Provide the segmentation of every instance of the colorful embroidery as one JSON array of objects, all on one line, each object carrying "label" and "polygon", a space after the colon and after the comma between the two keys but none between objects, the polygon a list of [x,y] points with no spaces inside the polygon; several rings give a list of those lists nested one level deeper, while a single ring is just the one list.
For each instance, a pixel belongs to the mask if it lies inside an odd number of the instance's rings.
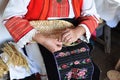
[{"label": "colorful embroidery", "polygon": [[57,58],[68,56],[72,54],[77,54],[88,51],[89,50],[84,47],[82,47],[82,48],[71,51],[63,52],[61,52],[54,56]]},{"label": "colorful embroidery", "polygon": [[60,80],[92,80],[92,78],[94,67],[92,63],[92,61],[89,55],[89,47],[85,44],[87,43],[83,43],[81,42],[79,43],[78,43],[73,46],[63,47],[62,50],[55,53],[54,56],[56,58],[57,62],[58,66],[57,64],[57,70],[58,68]]},{"label": "colorful embroidery", "polygon": [[87,75],[88,70],[85,68],[80,69],[78,68],[72,68],[66,75],[64,80],[79,79],[84,79],[88,76]]},{"label": "colorful embroidery", "polygon": [[89,64],[91,61],[91,59],[87,58],[85,59],[77,60],[75,61],[66,63],[59,66],[58,67],[59,70],[62,70],[70,67],[74,65],[87,64]]}]

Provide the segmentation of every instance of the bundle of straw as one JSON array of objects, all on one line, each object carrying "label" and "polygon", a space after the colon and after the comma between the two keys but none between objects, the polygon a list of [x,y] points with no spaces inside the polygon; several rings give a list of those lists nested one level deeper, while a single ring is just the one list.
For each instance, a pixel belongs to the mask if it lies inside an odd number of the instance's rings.
[{"label": "bundle of straw", "polygon": [[23,54],[19,52],[13,44],[5,43],[3,48],[2,49],[3,53],[2,58],[5,58],[7,55],[7,59],[6,63],[7,65],[11,64],[15,66],[22,66],[26,68],[28,71],[29,69],[28,64],[26,58],[22,55]]},{"label": "bundle of straw", "polygon": [[7,75],[8,69],[8,68],[6,64],[5,64],[1,58],[0,59],[0,78],[2,78],[6,73]]},{"label": "bundle of straw", "polygon": [[[35,21],[30,21],[30,24],[37,30],[42,34],[45,36],[57,39],[60,38],[58,37],[62,35],[62,31],[63,31],[67,28],[74,28],[74,25],[71,23],[67,21],[61,20],[37,20]],[[68,44],[66,43],[65,43],[63,44]]]}]

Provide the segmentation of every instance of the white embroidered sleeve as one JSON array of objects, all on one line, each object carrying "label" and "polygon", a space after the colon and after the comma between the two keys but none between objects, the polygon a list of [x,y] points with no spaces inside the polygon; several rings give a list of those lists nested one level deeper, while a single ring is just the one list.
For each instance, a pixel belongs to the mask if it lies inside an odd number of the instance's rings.
[{"label": "white embroidered sleeve", "polygon": [[[6,24],[4,23],[8,20],[6,19],[10,19],[12,17],[16,16],[23,17],[27,12],[27,7],[30,1],[31,0],[16,0],[18,1],[14,0],[9,0],[7,5],[4,11],[3,16],[3,23]],[[32,38],[35,34],[37,31],[34,29],[33,29],[30,31],[20,39],[17,43],[18,46],[21,47],[25,47],[23,46],[27,44],[25,43],[29,43],[32,39]]]},{"label": "white embroidered sleeve", "polygon": [[27,45],[26,44],[31,42],[32,41],[32,37],[37,33],[37,30],[33,29],[30,31],[17,42],[17,45],[22,48],[25,46],[23,45]]}]

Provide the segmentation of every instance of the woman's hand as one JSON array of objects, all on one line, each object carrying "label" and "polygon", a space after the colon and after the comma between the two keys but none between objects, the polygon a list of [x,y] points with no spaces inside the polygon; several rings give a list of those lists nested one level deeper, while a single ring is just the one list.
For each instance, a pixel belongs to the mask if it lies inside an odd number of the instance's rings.
[{"label": "woman's hand", "polygon": [[59,39],[55,39],[47,37],[44,36],[39,33],[37,33],[33,38],[33,39],[42,45],[46,48],[51,52],[53,53],[62,49],[62,42],[60,41],[57,40]]},{"label": "woman's hand", "polygon": [[47,48],[47,49],[53,53],[62,49],[62,42],[58,41],[58,39],[49,38],[45,38],[45,41],[40,45],[42,45]]},{"label": "woman's hand", "polygon": [[85,29],[81,26],[79,26],[75,28],[68,28],[64,31],[63,32],[61,37],[59,37],[59,41],[67,43],[71,43],[77,41],[78,37],[79,39],[84,33],[85,35]]}]

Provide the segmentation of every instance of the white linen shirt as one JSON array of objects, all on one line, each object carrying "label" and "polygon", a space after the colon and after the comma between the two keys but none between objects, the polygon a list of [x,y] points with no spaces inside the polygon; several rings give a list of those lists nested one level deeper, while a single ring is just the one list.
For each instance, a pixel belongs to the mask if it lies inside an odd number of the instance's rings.
[{"label": "white linen shirt", "polygon": [[[25,17],[23,16],[27,13],[28,9],[27,11],[27,7],[29,4],[30,0],[16,0],[18,1],[14,0],[9,0],[8,4],[5,9],[3,16],[3,19],[6,20],[14,16],[16,16]],[[94,0],[83,0],[83,4],[82,11],[81,15],[84,16],[90,15],[93,16],[93,15],[97,18],[99,18],[99,16],[96,11]],[[23,47],[26,43],[30,42],[33,36],[35,35],[36,31],[35,29],[34,29],[30,31],[17,42],[18,46]],[[71,18],[75,17],[75,15],[73,11],[72,2],[72,0],[68,0],[69,2],[70,8],[69,12],[70,10],[69,14],[69,18]],[[84,24],[80,24],[80,26],[83,26],[85,28],[86,32],[86,39],[88,43],[89,41],[89,39],[91,35],[89,30],[87,26]],[[47,19],[56,19],[56,18],[58,19],[58,17],[53,18],[55,17],[50,17]],[[63,18],[64,17],[59,17],[59,18]]]}]

